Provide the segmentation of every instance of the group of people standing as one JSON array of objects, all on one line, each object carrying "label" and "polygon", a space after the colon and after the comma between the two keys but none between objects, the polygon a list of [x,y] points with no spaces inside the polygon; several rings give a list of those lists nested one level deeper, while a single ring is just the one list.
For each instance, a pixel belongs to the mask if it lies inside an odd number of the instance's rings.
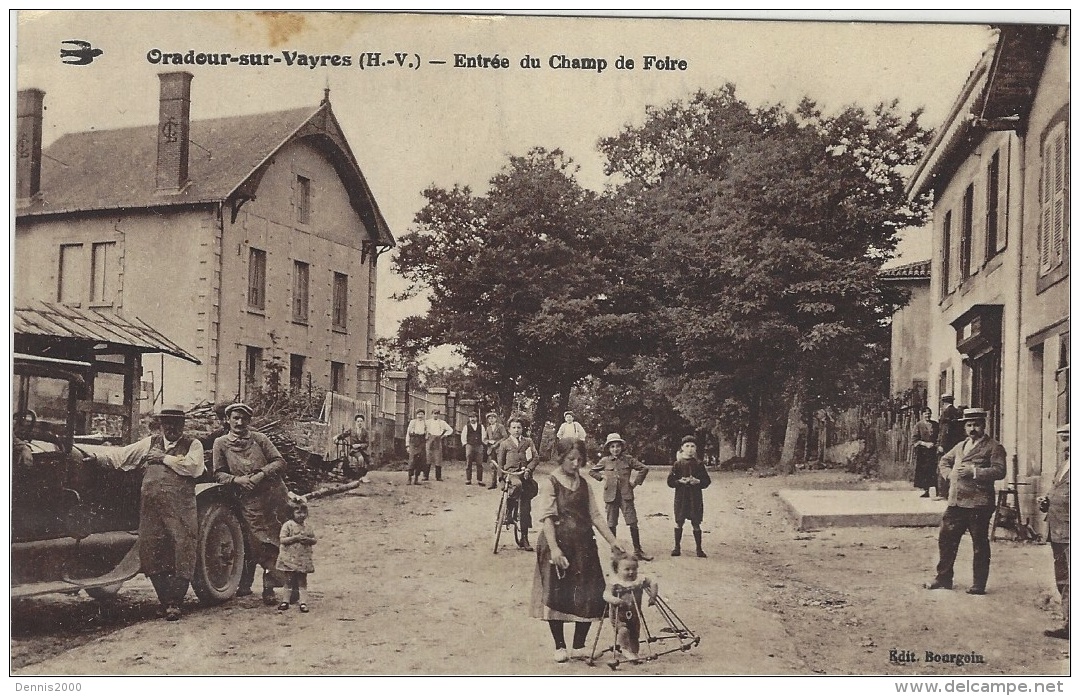
[{"label": "group of people standing", "polygon": [[[556,469],[540,479],[534,510],[543,532],[538,539],[530,615],[548,623],[555,649],[554,660],[561,663],[587,657],[586,640],[593,622],[619,614],[617,641],[627,660],[636,659],[640,627],[639,604],[644,591],[655,601],[657,584],[638,572],[638,562],[652,559],[642,551],[634,502],[634,489],[645,480],[649,468],[625,453],[625,442],[617,432],[607,435],[602,458],[590,468],[584,439],[575,435],[556,438],[555,451]],[[710,484],[709,474],[696,455],[696,441],[690,436],[684,438],[666,481],[675,491],[674,511],[677,525],[672,556],[679,556],[682,527],[687,518],[692,522],[698,557],[706,557],[701,545],[701,523],[704,511],[702,490]],[[610,547],[614,580],[606,582],[594,534],[598,534]],[[601,512],[584,473],[602,482],[605,511]],[[620,511],[630,528],[632,549],[615,535]],[[569,652],[564,631],[566,622],[575,625]]]},{"label": "group of people standing", "polygon": [[929,488],[935,488],[935,499],[942,500],[949,497],[949,478],[940,474],[938,465],[940,457],[948,452],[965,438],[962,416],[963,410],[953,405],[954,397],[948,393],[941,397],[942,407],[940,421],[934,421],[932,409],[928,407],[921,408],[920,417],[913,428],[911,440],[912,456],[914,467],[914,487],[924,490],[921,497],[930,497]]},{"label": "group of people standing", "polygon": [[[254,411],[243,403],[232,403],[220,410],[223,427],[201,440],[184,434],[186,414],[181,407],[163,408],[158,414],[160,432],[121,448],[93,455],[99,465],[128,470],[144,468],[140,496],[139,539],[140,570],[152,581],[166,620],[174,621],[181,618],[181,607],[196,569],[198,525],[195,491],[196,479],[205,478],[204,448],[212,449],[211,479],[229,488],[237,496],[248,553],[237,596],[251,595],[257,565],[263,568],[262,598],[267,605],[277,604],[275,587],[285,586],[299,595],[301,611],[306,611],[306,573],[313,571],[309,547],[315,543],[314,534],[305,526],[306,505],[292,500],[283,480],[286,461],[267,436],[249,427]],[[287,536],[283,538],[283,525],[291,519]],[[279,549],[285,546],[287,552],[279,562]]]}]

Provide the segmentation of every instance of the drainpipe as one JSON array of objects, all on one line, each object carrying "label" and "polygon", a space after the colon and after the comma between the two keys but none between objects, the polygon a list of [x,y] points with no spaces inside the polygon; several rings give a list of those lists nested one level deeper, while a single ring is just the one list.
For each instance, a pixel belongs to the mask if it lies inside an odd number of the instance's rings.
[{"label": "drainpipe", "polygon": [[[1023,347],[1023,342],[1021,333],[1023,304],[1022,304],[1024,276],[1023,249],[1023,231],[1025,224],[1025,214],[1024,216],[1026,185],[1026,133],[1023,137],[1018,134],[1019,177],[1020,187],[1019,197],[1018,231],[1016,236],[1018,276],[1016,295],[1016,369],[1014,410],[1015,414],[1014,435],[1014,480],[1019,480],[1019,456],[1021,410],[1020,406],[1021,386],[1026,380],[1021,379],[1021,362]],[[1012,179],[1010,175],[1007,185],[1008,187],[1007,195],[1011,197],[1012,187]],[[1009,157],[1011,166],[1012,142],[1010,138]],[[1038,418],[1041,424],[1041,410]]]}]

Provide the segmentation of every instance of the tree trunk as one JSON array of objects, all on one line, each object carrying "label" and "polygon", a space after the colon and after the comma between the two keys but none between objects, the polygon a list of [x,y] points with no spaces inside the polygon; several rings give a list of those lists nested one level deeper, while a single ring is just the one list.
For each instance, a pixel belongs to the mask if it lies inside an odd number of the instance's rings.
[{"label": "tree trunk", "polygon": [[[570,397],[573,386],[573,383],[565,383],[560,389],[557,410],[553,419],[557,423],[561,423],[561,414],[565,413],[569,408]],[[580,420],[580,413],[576,419],[576,420]]]},{"label": "tree trunk", "polygon": [[779,468],[786,474],[795,474],[795,465],[797,458],[797,443],[802,424],[803,387],[796,376],[795,381],[790,390],[787,418],[783,444],[780,455]]},{"label": "tree trunk", "polygon": [[538,396],[533,421],[531,427],[531,435],[538,449],[546,454],[543,443],[543,439],[545,427],[550,415],[550,405],[554,395],[554,390],[549,386],[542,386],[538,391]]},{"label": "tree trunk", "polygon": [[747,427],[744,437],[744,457],[747,463],[751,465],[758,465],[758,450],[759,438],[761,430],[761,421],[760,394],[751,395],[748,411]]}]

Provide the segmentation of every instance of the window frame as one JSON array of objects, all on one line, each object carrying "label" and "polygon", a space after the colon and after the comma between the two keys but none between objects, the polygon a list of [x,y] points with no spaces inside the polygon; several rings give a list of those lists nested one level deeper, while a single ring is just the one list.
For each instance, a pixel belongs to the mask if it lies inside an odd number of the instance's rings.
[{"label": "window frame", "polygon": [[331,305],[332,326],[333,330],[341,332],[348,332],[348,274],[337,272],[333,272]]},{"label": "window frame", "polygon": [[944,215],[942,225],[942,263],[941,286],[941,298],[943,299],[951,293],[950,280],[951,273],[952,221],[952,210],[947,210]]},{"label": "window frame", "polygon": [[1039,192],[1038,274],[1040,279],[1049,275],[1064,264],[1067,258],[1069,227],[1069,200],[1070,176],[1068,154],[1069,131],[1067,121],[1055,119],[1045,130],[1040,143]]},{"label": "window frame", "polygon": [[330,363],[330,390],[338,394],[344,394],[346,384],[345,363],[332,361]]},{"label": "window frame", "polygon": [[267,257],[267,251],[256,247],[250,247],[248,262],[248,284],[247,303],[248,309],[260,312],[265,311],[266,305]]},{"label": "window frame", "polygon": [[1001,149],[994,152],[987,167],[985,237],[985,246],[984,259],[988,261],[1004,250],[1005,246],[1002,242],[1001,238],[1003,230],[1002,226],[1004,210],[1007,206],[1007,199],[1002,201],[1003,190],[1001,186]]},{"label": "window frame", "polygon": [[304,174],[296,173],[296,221],[302,225],[308,225],[311,221],[312,205],[312,182],[311,177]]},{"label": "window frame", "polygon": [[974,183],[972,182],[966,187],[962,201],[961,210],[961,221],[959,259],[960,282],[966,280],[975,274],[974,263]]},{"label": "window frame", "polygon": [[293,268],[292,322],[307,325],[310,317],[310,263],[294,259]]},{"label": "window frame", "polygon": [[[57,271],[57,302],[66,305],[76,307],[82,307],[89,297],[89,279],[85,274],[85,244],[81,242],[77,243],[63,243],[59,244]],[[75,287],[69,287],[69,296],[65,297],[65,278],[69,279]],[[65,250],[70,250],[71,258],[66,259]]]},{"label": "window frame", "polygon": [[[89,305],[102,307],[113,306],[115,302],[116,289],[109,284],[109,280],[116,277],[115,273],[111,272],[111,266],[115,261],[118,246],[116,241],[92,242],[90,251],[91,257],[89,283]],[[101,265],[98,264],[99,249],[105,252]],[[97,297],[99,274],[101,278],[101,297]]]}]

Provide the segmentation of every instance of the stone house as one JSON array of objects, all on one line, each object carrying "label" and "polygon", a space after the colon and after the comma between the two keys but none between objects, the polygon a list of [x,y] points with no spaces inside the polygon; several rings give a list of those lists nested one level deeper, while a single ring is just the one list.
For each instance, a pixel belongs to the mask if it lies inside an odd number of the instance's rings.
[{"label": "stone house", "polygon": [[933,195],[929,388],[932,405],[944,392],[954,393],[957,403],[990,410],[989,433],[1003,443],[1010,456],[1009,481],[1014,475],[1020,484],[1023,514],[1038,522],[1033,499],[1048,488],[1059,458],[1056,431],[1069,423],[1069,313],[1069,39],[1069,27],[1034,25],[1000,26],[995,44],[981,58],[908,184],[909,196]]},{"label": "stone house", "polygon": [[[249,384],[261,383],[269,360],[284,367],[282,377],[296,386],[312,385],[361,398],[374,394],[378,376],[374,356],[377,258],[395,242],[326,96],[313,107],[207,120],[191,120],[190,72],[160,73],[159,119],[148,126],[66,134],[42,149],[43,92],[31,89],[18,92],[14,288],[16,306],[42,301],[136,317],[157,329],[201,364],[163,354],[143,359],[144,382],[152,381],[158,398],[187,405],[245,396]],[[67,109],[62,96],[51,108]]]}]

